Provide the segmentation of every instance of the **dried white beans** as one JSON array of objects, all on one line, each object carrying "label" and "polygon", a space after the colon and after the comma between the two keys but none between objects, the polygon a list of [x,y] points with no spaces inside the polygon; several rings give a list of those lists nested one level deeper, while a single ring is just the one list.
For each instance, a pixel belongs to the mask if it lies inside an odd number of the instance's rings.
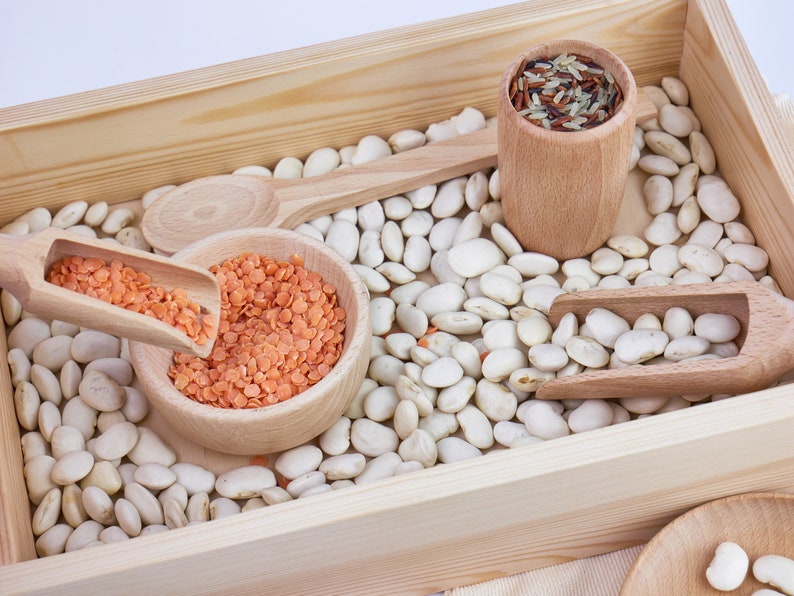
[{"label": "dried white beans", "polygon": [[[194,463],[178,462],[175,450],[146,426],[147,402],[135,385],[123,340],[27,315],[7,291],[0,296],[4,320],[10,328],[8,360],[15,391],[14,401],[23,436],[24,474],[34,514],[37,553],[42,556],[197,523],[433,466],[477,457],[491,449],[519,447],[705,401],[709,396],[657,399],[537,401],[531,395],[545,380],[589,368],[735,354],[736,321],[717,314],[694,320],[675,311],[661,321],[647,315],[632,323],[599,309],[582,324],[569,315],[553,330],[546,317],[551,300],[560,293],[603,287],[752,278],[777,289],[766,273],[768,257],[738,218],[740,203],[717,173],[711,148],[685,107],[689,97],[680,81],[665,81],[670,98],[655,125],[636,129],[634,163],[650,177],[641,192],[653,218],[643,236],[616,235],[589,257],[560,262],[546,255],[523,250],[505,225],[501,212],[498,170],[482,171],[301,224],[296,229],[324,241],[351,261],[372,295],[373,347],[369,375],[347,412],[316,440],[272,457],[268,466],[250,465],[216,474]],[[471,107],[459,114],[424,131],[402,130],[386,140],[367,135],[355,147],[317,149],[304,160],[286,156],[271,170],[254,164],[236,172],[286,178],[313,176],[496,124]],[[75,201],[53,215],[37,208],[2,228],[5,233],[25,233],[54,224],[146,249],[132,209]],[[173,185],[150,190],[141,201],[145,209]]]}]

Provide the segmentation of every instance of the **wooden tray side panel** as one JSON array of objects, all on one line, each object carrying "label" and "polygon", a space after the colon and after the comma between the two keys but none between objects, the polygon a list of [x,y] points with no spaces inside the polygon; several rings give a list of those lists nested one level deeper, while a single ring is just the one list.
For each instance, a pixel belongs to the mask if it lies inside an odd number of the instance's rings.
[{"label": "wooden tray side panel", "polygon": [[288,155],[303,157],[322,145],[340,146],[357,142],[364,134],[388,135],[402,128],[421,127],[449,117],[468,104],[494,116],[498,82],[504,69],[519,52],[541,39],[575,37],[603,44],[627,61],[642,85],[678,71],[686,6],[685,0],[620,0],[616,2],[537,0],[477,13],[368,35],[157,79],[0,111],[0,223],[17,216],[36,204],[54,208],[76,199],[115,201],[134,199],[150,188],[212,174],[224,173],[254,162],[272,167],[278,158]]},{"label": "wooden tray side panel", "polygon": [[689,88],[692,107],[700,118],[704,132],[714,147],[718,169],[743,204],[742,218],[754,232],[758,243],[769,253],[772,273],[786,295],[794,295],[794,269],[791,265],[791,243],[794,231],[794,130],[776,105],[735,24],[729,16],[729,10],[724,0],[693,0],[688,11],[680,75]]},{"label": "wooden tray side panel", "polygon": [[4,325],[0,321],[0,352],[4,357],[0,367],[0,531],[0,566],[36,557],[31,526],[31,512],[23,472],[23,463],[20,440],[20,435],[13,397],[14,391],[5,357],[8,352]]},{"label": "wooden tray side panel", "polygon": [[425,594],[457,585],[464,585],[646,542],[664,524],[688,508],[719,497],[752,490],[794,492],[794,386],[789,386],[630,423],[519,450],[503,452],[370,485],[268,508],[204,525],[132,541],[0,568],[0,584],[9,592],[76,594],[94,593],[110,585],[135,585],[137,592],[155,591],[172,594]]}]

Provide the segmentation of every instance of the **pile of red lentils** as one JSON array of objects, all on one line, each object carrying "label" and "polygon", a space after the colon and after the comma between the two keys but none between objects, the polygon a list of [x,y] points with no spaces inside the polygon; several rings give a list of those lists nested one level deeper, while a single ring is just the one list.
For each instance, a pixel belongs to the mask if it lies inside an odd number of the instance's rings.
[{"label": "pile of red lentils", "polygon": [[336,287],[323,281],[319,273],[305,269],[303,258],[293,254],[288,263],[251,253],[244,253],[211,268],[221,287],[221,317],[218,327],[218,336],[211,353],[206,359],[177,353],[169,372],[177,389],[193,400],[224,408],[258,408],[287,400],[311,387],[328,374],[341,355],[345,328],[345,311],[337,304]]},{"label": "pile of red lentils", "polygon": [[48,276],[48,282],[128,310],[156,318],[182,332],[198,345],[203,345],[210,339],[214,339],[217,329],[217,322],[211,314],[203,313],[199,304],[189,299],[185,290],[178,288],[168,291],[159,286],[153,286],[149,275],[124,265],[120,260],[112,260],[109,265],[102,259],[94,257],[86,258],[74,256],[67,256],[53,264]]}]

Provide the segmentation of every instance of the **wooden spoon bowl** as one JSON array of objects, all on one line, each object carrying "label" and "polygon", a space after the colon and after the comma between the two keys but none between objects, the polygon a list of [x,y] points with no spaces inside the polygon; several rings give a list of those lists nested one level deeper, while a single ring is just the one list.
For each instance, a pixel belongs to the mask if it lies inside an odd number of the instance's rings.
[{"label": "wooden spoon bowl", "polygon": [[624,596],[640,595],[644,596],[709,595],[726,594],[711,587],[706,578],[706,571],[719,544],[728,541],[736,543],[744,549],[750,560],[750,570],[736,594],[748,594],[765,586],[753,578],[751,569],[753,561],[762,555],[773,554],[794,557],[794,494],[749,493],[722,498],[697,507],[682,515],[666,526],[649,541],[631,567],[625,579],[620,594]]},{"label": "wooden spoon bowl", "polygon": [[331,426],[347,408],[361,386],[369,363],[371,336],[368,293],[350,264],[337,253],[318,241],[296,232],[269,228],[250,228],[220,233],[193,244],[174,255],[176,259],[208,268],[213,265],[246,252],[252,252],[279,260],[288,260],[293,253],[303,256],[306,269],[320,273],[324,281],[335,286],[339,305],[346,310],[346,324],[342,354],[330,373],[309,389],[283,402],[255,409],[235,409],[219,408],[193,401],[176,389],[167,372],[175,356],[173,351],[137,342],[130,342],[131,358],[143,390],[151,403],[176,432],[197,444],[220,452],[249,455],[278,452],[301,444],[317,436]]}]

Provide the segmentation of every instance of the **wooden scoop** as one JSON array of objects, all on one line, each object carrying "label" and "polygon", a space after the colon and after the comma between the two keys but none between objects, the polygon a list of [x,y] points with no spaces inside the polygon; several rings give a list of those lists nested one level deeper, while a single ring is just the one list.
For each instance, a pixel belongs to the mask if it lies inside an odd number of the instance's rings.
[{"label": "wooden scoop", "polygon": [[597,290],[561,295],[554,300],[548,318],[554,327],[565,313],[573,311],[581,322],[589,311],[596,307],[603,307],[621,316],[631,323],[643,313],[652,313],[661,318],[669,307],[678,306],[686,308],[694,317],[708,312],[730,314],[737,318],[741,325],[741,332],[736,341],[740,348],[738,356],[723,359],[640,366],[582,373],[548,381],[539,388],[535,396],[541,399],[604,398],[657,395],[740,394],[766,388],[794,367],[794,302],[768,289],[756,282],[732,282],[658,287],[637,287],[615,290]]},{"label": "wooden scoop", "polygon": [[[434,142],[415,149],[320,176],[290,180],[241,175],[223,175],[200,178],[182,185],[162,195],[144,213],[141,224],[142,231],[149,244],[164,253],[171,254],[196,241],[218,232],[241,227],[267,226],[289,228],[314,218],[368,202],[386,198],[497,165],[497,132],[495,126],[444,141]],[[642,122],[656,117],[658,112],[648,95],[641,91],[638,95],[637,121]]]},{"label": "wooden scoop", "polygon": [[90,238],[55,228],[48,228],[38,233],[22,236],[0,235],[0,286],[12,293],[26,310],[43,317],[57,319],[139,341],[204,357],[210,353],[213,341],[199,346],[184,333],[161,321],[48,282],[46,278],[53,264],[66,256],[96,257],[108,262],[117,259],[135,270],[149,274],[153,284],[169,289],[183,288],[191,300],[195,301],[218,322],[220,313],[220,290],[217,282],[207,269],[104,241]]}]

